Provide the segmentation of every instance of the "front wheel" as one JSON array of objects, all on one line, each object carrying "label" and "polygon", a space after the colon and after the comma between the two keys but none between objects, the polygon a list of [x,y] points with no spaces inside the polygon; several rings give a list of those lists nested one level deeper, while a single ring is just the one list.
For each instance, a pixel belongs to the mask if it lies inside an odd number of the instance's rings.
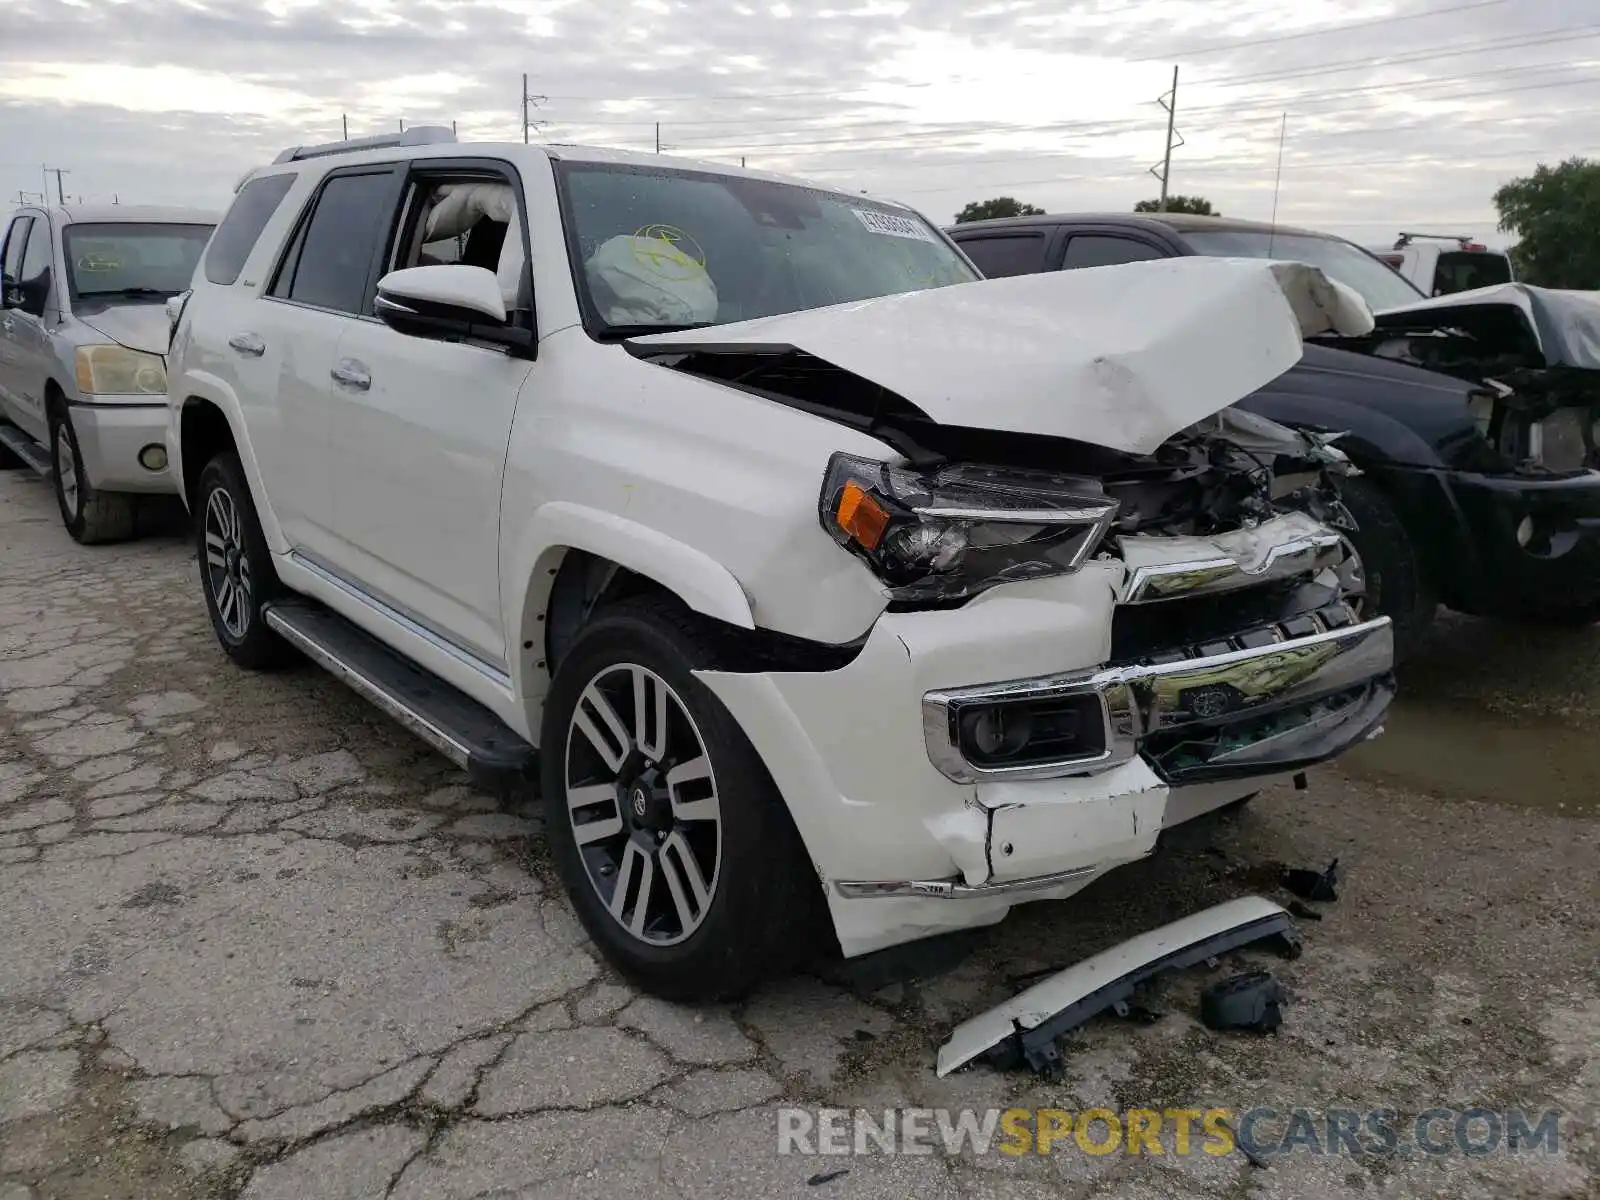
[{"label": "front wheel", "polygon": [[692,674],[713,660],[716,630],[667,598],[634,598],[603,612],[583,628],[558,668],[545,706],[541,734],[541,780],[550,848],[582,923],[612,964],[648,992],[677,1001],[739,998],[801,950],[818,888],[782,798],[753,747],[720,701]]},{"label": "front wheel", "polygon": [[1438,602],[1426,576],[1415,545],[1383,491],[1366,479],[1345,479],[1339,491],[1358,528],[1345,536],[1353,553],[1343,571],[1346,590],[1364,620],[1386,615],[1392,619],[1396,662],[1408,657],[1424,637],[1434,618]]},{"label": "front wheel", "polygon": [[89,483],[69,411],[59,404],[52,404],[49,420],[54,489],[64,526],[74,540],[87,545],[121,540],[133,535],[136,517],[135,499],[129,495],[96,489]]},{"label": "front wheel", "polygon": [[195,491],[194,518],[198,560],[206,606],[219,643],[236,665],[255,670],[273,669],[293,661],[293,649],[266,626],[262,608],[276,593],[279,586],[239,457],[231,452],[217,455],[202,470]]}]

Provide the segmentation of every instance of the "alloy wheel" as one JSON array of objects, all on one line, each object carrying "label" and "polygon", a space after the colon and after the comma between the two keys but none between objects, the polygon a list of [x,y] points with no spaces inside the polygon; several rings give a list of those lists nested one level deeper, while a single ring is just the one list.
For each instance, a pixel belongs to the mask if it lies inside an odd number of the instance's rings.
[{"label": "alloy wheel", "polygon": [[73,450],[70,431],[64,421],[57,426],[55,442],[55,468],[62,498],[73,519],[79,515],[79,484],[76,469],[76,458]]},{"label": "alloy wheel", "polygon": [[236,640],[244,637],[250,624],[253,592],[249,563],[244,548],[241,523],[236,505],[226,489],[214,488],[207,499],[203,531],[208,582],[219,619],[227,633]]},{"label": "alloy wheel", "polygon": [[634,938],[653,946],[668,947],[686,940],[705,921],[718,885],[722,844],[720,805],[715,775],[702,735],[683,701],[665,680],[645,667],[624,663],[605,667],[583,688],[569,721],[564,766],[568,820],[588,879],[611,917]]}]

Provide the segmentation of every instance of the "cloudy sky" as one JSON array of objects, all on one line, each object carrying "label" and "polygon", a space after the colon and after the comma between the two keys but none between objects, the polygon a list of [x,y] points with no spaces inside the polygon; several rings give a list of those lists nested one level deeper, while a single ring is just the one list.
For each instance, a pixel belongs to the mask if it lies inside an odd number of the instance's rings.
[{"label": "cloudy sky", "polygon": [[658,121],[663,153],[738,162],[898,197],[943,222],[966,202],[1006,193],[1056,211],[1127,208],[1159,187],[1146,170],[1162,156],[1166,115],[1155,102],[1180,66],[1178,129],[1186,141],[1173,157],[1172,190],[1205,195],[1227,215],[1270,217],[1282,114],[1288,114],[1278,219],[1384,242],[1400,228],[1494,236],[1493,190],[1503,181],[1570,154],[1600,154],[1600,5],[1594,0],[930,0],[540,0],[269,0],[0,0],[0,198],[42,190],[42,165],[67,168],[65,192],[88,200],[225,206],[237,176],[289,144],[373,133],[408,124],[456,122],[463,139],[520,140],[521,73],[540,99],[536,139],[654,149]]}]

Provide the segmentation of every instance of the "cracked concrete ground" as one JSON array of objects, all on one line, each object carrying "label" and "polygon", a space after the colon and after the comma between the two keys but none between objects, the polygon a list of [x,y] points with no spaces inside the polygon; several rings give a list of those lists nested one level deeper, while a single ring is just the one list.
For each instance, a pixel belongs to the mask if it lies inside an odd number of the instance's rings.
[{"label": "cracked concrete ground", "polygon": [[[0,483],[0,1198],[357,1198],[662,1197],[669,1200],[794,1196],[942,1200],[1066,1197],[1595,1196],[1600,1173],[1593,1123],[1600,1086],[1600,961],[1595,726],[1600,631],[1534,634],[1451,618],[1412,669],[1390,734],[1344,764],[1314,772],[1310,791],[1268,793],[1237,818],[1196,823],[1151,861],[1113,874],[1071,902],[1021,909],[946,974],[882,985],[825,964],[730,1009],[691,1010],[636,996],[599,962],[543,865],[538,819],[522,804],[500,805],[335,682],[309,667],[270,677],[235,671],[214,646],[187,546],[176,525],[124,546],[79,548],[61,531],[46,484],[14,470]],[[930,1155],[818,1159],[776,1154],[777,1104],[809,1106],[1278,1107],[1553,1107],[1565,1111],[1560,1155],[1371,1159],[1301,1154],[1260,1169],[1238,1155]],[[1271,888],[1280,863],[1320,864],[1337,855],[1346,879],[1342,900],[1304,928],[1304,957],[1272,967],[1291,990],[1285,1026],[1275,1039],[1207,1033],[1194,1017],[1204,968],[1164,980],[1152,1002],[1165,1016],[1150,1026],[1097,1019],[1068,1040],[1064,1078],[1052,1084],[983,1067],[937,1080],[933,1053],[952,1025],[1015,990],[1014,976],[1074,961],[1139,930],[1250,889]]]}]

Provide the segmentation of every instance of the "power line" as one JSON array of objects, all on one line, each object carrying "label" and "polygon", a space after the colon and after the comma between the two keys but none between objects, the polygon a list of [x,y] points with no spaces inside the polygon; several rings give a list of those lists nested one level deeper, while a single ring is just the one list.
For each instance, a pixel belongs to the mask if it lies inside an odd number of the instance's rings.
[{"label": "power line", "polygon": [[1255,75],[1231,76],[1215,80],[1202,80],[1200,85],[1212,87],[1230,87],[1331,74],[1449,58],[1582,40],[1595,36],[1600,29],[1598,24],[1573,27],[1536,36],[1518,35],[1458,44],[1455,48],[1374,58],[1369,56],[1311,68],[1269,72]]},{"label": "power line", "polygon": [[1480,9],[1505,4],[1509,0],[1472,0],[1472,2],[1422,12],[1401,14],[1310,30],[1180,50],[1167,50],[1157,54],[1124,61],[1135,63],[1189,58],[1257,46],[1309,39],[1333,34]]},{"label": "power line", "polygon": [[[1061,182],[1117,181],[1141,178],[1146,173],[1135,168],[1124,171],[1090,175],[1080,174],[1060,174],[1039,178],[993,181],[965,182],[948,187],[910,189],[894,188],[895,193],[904,195],[937,194],[963,191],[975,188],[1000,188],[1048,185]],[[1289,169],[1306,168],[1316,171],[1407,164],[1436,168],[1442,166],[1453,169],[1470,169],[1474,164],[1428,157],[1426,153],[1406,157],[1339,161],[1290,161],[1286,165]],[[1203,162],[1193,164],[1192,173],[1202,181],[1217,175],[1236,174],[1262,174],[1264,168],[1260,165],[1236,164],[1210,168]],[[1539,159],[1555,156],[1568,157],[1577,152],[1568,147],[1543,151],[1522,151],[1480,157],[1484,159],[1494,158]]]}]

